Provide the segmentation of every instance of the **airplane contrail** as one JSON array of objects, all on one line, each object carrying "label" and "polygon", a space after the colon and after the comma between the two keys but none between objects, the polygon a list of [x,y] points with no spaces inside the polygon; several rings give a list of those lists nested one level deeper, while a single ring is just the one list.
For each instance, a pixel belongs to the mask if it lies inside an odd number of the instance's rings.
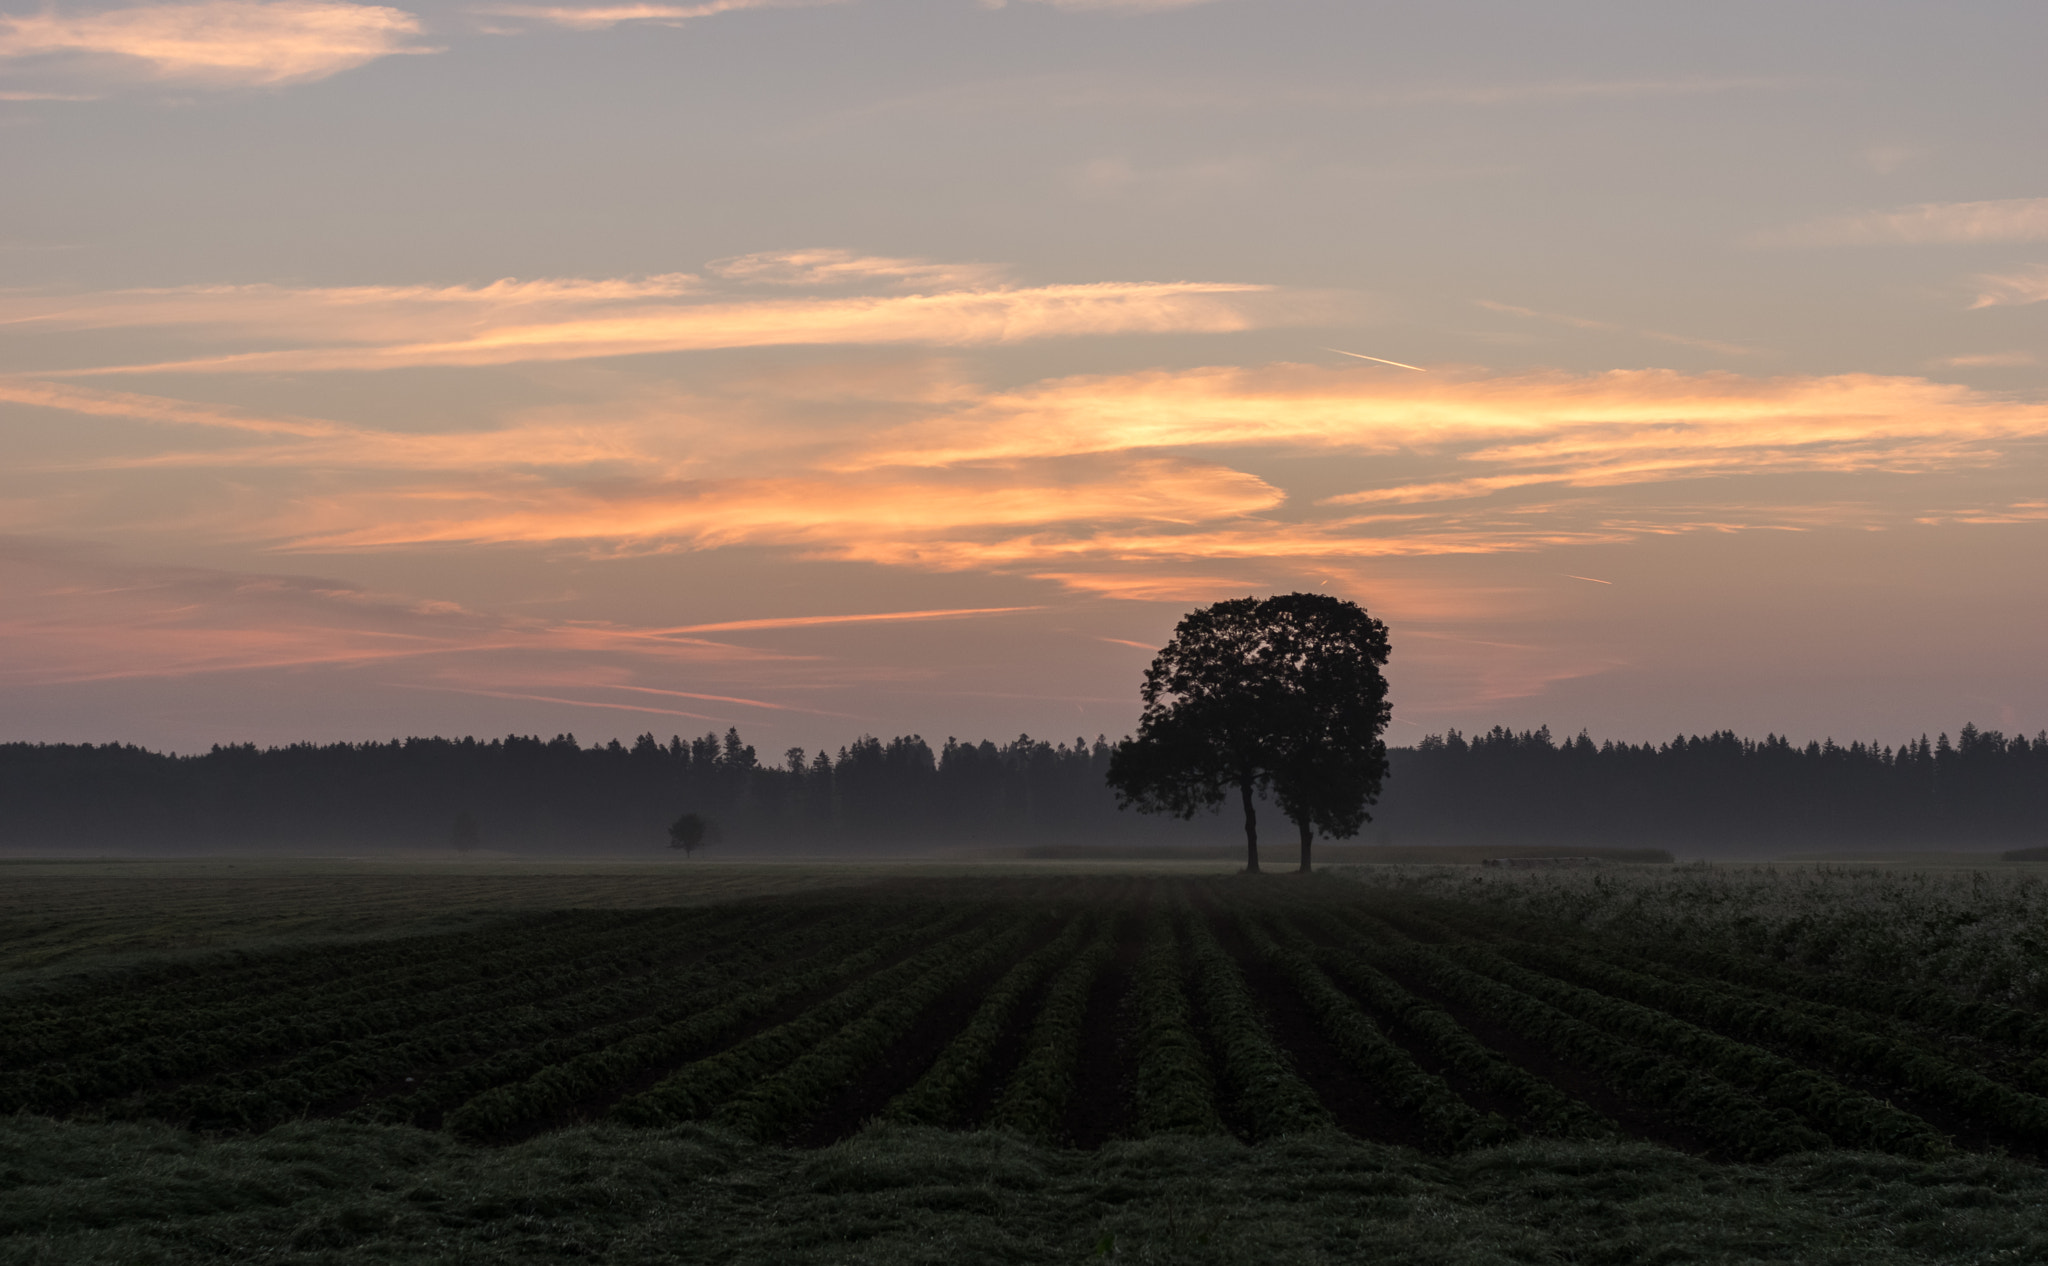
[{"label": "airplane contrail", "polygon": [[1328,347],[1321,349],[1333,353],[1420,372],[1429,372],[1423,367],[1338,349]]},{"label": "airplane contrail", "polygon": [[1560,575],[1569,578],[1605,585],[1612,585],[1616,582],[1589,577],[1566,573],[1560,573]]}]

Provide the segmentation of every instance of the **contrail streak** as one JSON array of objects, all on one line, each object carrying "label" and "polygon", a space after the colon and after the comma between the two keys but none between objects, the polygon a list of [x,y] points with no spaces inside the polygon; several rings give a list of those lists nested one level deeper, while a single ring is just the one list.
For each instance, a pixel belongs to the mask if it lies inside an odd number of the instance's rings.
[{"label": "contrail streak", "polygon": [[1560,573],[1560,575],[1569,578],[1605,585],[1613,585],[1614,582],[1595,578],[1582,576],[1566,573]]},{"label": "contrail streak", "polygon": [[1328,347],[1321,349],[1333,353],[1420,372],[1429,372],[1423,367],[1347,351]]}]

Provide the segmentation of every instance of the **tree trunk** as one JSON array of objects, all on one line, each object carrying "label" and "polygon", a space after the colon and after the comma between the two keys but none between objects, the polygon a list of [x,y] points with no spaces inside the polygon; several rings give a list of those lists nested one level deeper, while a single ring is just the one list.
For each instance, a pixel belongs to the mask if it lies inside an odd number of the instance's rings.
[{"label": "tree trunk", "polygon": [[1246,873],[1259,873],[1260,869],[1259,863],[1257,834],[1252,782],[1248,779],[1240,782],[1240,789],[1245,818],[1245,830],[1247,842],[1247,860]]},{"label": "tree trunk", "polygon": [[1301,873],[1311,873],[1311,851],[1313,831],[1312,824],[1306,817],[1297,822],[1300,835],[1300,862],[1299,869]]}]

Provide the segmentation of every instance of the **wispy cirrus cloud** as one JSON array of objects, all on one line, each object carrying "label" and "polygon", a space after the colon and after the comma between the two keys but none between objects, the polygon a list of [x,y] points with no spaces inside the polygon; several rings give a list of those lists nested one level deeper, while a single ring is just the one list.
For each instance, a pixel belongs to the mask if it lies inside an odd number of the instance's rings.
[{"label": "wispy cirrus cloud", "polygon": [[1988,459],[1999,442],[2048,435],[2048,405],[2013,401],[1926,379],[1869,375],[1755,377],[1656,370],[1493,376],[1474,374],[1399,375],[1300,364],[1058,379],[988,396],[972,408],[885,433],[844,459],[850,468],[929,466],[1130,450],[1282,447],[1375,454],[1470,451],[1478,458],[1503,462],[1544,458],[1571,450],[1609,466],[1633,453],[1718,452],[1762,467],[1835,468]]},{"label": "wispy cirrus cloud", "polygon": [[862,255],[845,249],[820,249],[752,253],[714,262],[707,267],[712,274],[729,280],[787,286],[818,286],[880,282],[901,286],[929,286],[947,289],[982,287],[1000,284],[1009,270],[997,266]]},{"label": "wispy cirrus cloud", "polygon": [[269,284],[189,286],[64,294],[23,290],[0,291],[0,325],[33,329],[84,330],[178,327],[211,337],[259,335],[278,340],[365,343],[451,338],[495,326],[573,321],[681,299],[705,288],[695,275],[679,273],[636,278],[501,280],[478,286],[391,286],[291,287]]},{"label": "wispy cirrus cloud", "polygon": [[[1080,11],[1158,12],[1191,7],[1212,2],[1216,0],[1018,0],[1022,3],[1046,4],[1062,10]],[[983,0],[984,7],[995,9],[1005,7],[1006,0]]]},{"label": "wispy cirrus cloud", "polygon": [[[336,553],[521,544],[617,556],[747,546],[926,570],[984,569],[1041,577],[1081,593],[1168,592],[1193,559],[1230,564],[1512,551],[1632,540],[1660,533],[1810,526],[1822,520],[1753,504],[1754,492],[1677,505],[1665,494],[1619,513],[1629,491],[1689,479],[1950,472],[1986,468],[2048,443],[2048,406],[1925,379],[1861,375],[1757,377],[1665,371],[1497,376],[1440,368],[1429,376],[1288,364],[1045,380],[1009,390],[972,389],[956,381],[930,396],[915,381],[862,383],[928,420],[876,430],[861,412],[843,429],[810,419],[819,386],[804,382],[778,404],[768,383],[693,399],[634,418],[542,409],[493,429],[411,435],[327,423],[254,432],[247,447],[166,450],[16,471],[35,488],[93,472],[194,470],[248,495],[254,470],[274,470],[269,504],[185,529],[288,551]],[[1291,498],[1285,481],[1256,469],[1286,454],[1315,453],[1402,472],[1373,485]],[[42,402],[113,417],[132,407],[141,422],[252,431],[247,415],[184,411],[159,398],[69,389]],[[730,412],[743,396],[748,422]]]},{"label": "wispy cirrus cloud", "polygon": [[1559,313],[1541,311],[1486,299],[1474,300],[1477,305],[1490,311],[1563,325],[1574,328],[1605,333],[1620,333],[1675,345],[1693,347],[1729,355],[1755,355],[1759,349],[1726,342],[1647,329],[1633,328],[1611,322]]},{"label": "wispy cirrus cloud", "polygon": [[1827,217],[1751,235],[1750,244],[1759,246],[1814,247],[1901,244],[1970,244],[2048,241],[2048,198],[2019,198],[1969,202],[1925,203],[1892,210]]},{"label": "wispy cirrus cloud", "polygon": [[2035,354],[2027,351],[2005,351],[2007,352],[1962,354],[1940,358],[1937,363],[1945,367],[1958,368],[1991,368],[2032,366],[2038,362]]},{"label": "wispy cirrus cloud", "polygon": [[96,553],[19,541],[0,541],[0,637],[10,648],[0,685],[180,676],[251,669],[337,667],[410,661],[432,665],[439,660],[498,655],[577,660],[589,656],[624,657],[644,665],[694,666],[791,658],[775,652],[629,625],[509,617],[448,602],[370,590],[343,580],[301,574],[121,563]]},{"label": "wispy cirrus cloud", "polygon": [[95,77],[135,77],[201,87],[266,87],[317,81],[388,56],[439,51],[413,42],[422,30],[417,16],[397,8],[322,0],[198,0],[194,3],[153,4],[89,12],[49,9],[33,14],[0,15],[0,62],[57,62],[57,70]]},{"label": "wispy cirrus cloud", "polygon": [[605,30],[621,24],[636,23],[678,26],[697,19],[743,10],[816,7],[846,2],[842,0],[704,0],[690,4],[629,3],[623,4],[565,5],[491,4],[473,6],[467,11],[480,16],[519,19],[578,30]]},{"label": "wispy cirrus cloud", "polygon": [[743,544],[794,547],[828,557],[868,556],[861,543],[882,539],[899,559],[914,560],[925,547],[942,551],[947,540],[1051,523],[1197,523],[1250,515],[1279,505],[1285,495],[1254,475],[1210,464],[1153,459],[1077,474],[1010,466],[935,476],[826,477],[814,474],[666,483],[571,484],[508,489],[488,485],[397,487],[302,506],[261,530],[290,538],[284,548],[305,552],[346,552],[427,544],[593,542],[615,549],[710,548]]},{"label": "wispy cirrus cloud", "polygon": [[697,633],[773,630],[852,624],[919,622],[965,619],[984,616],[1010,614],[1041,609],[1036,606],[995,607],[936,609],[874,613],[769,617],[682,626],[667,631],[671,633]]},{"label": "wispy cirrus cloud", "polygon": [[66,373],[291,373],[449,366],[470,367],[752,347],[850,344],[976,346],[1056,338],[1168,332],[1231,332],[1302,319],[1316,305],[1304,295],[1285,312],[1260,300],[1276,288],[1257,284],[1186,282],[1116,282],[1012,287],[970,284],[987,276],[981,268],[801,251],[724,262],[728,281],[778,285],[825,281],[878,284],[890,293],[791,297],[709,290],[688,274],[621,280],[503,281],[480,287],[365,287],[295,289],[268,285],[115,292],[90,295],[0,294],[0,325],[76,330],[174,326],[274,346],[268,350],[236,351],[166,362],[106,365]]},{"label": "wispy cirrus cloud", "polygon": [[1975,279],[1981,290],[1971,306],[1977,308],[2000,306],[2021,306],[2048,301],[2048,265],[2037,265],[2011,273],[1982,275]]}]

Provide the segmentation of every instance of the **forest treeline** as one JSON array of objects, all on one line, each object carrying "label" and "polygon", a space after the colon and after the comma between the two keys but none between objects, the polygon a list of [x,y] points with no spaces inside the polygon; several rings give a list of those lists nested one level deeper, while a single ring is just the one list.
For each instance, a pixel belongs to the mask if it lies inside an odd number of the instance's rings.
[{"label": "forest treeline", "polygon": [[[222,747],[181,757],[124,745],[0,744],[0,848],[89,847],[136,851],[238,848],[448,848],[458,841],[504,851],[660,852],[668,823],[690,811],[716,822],[721,851],[1088,843],[1227,844],[1242,837],[1235,818],[1204,815],[1190,823],[1120,811],[1104,779],[1112,749],[1104,739],[1055,743],[1023,736],[1005,744],[864,737],[834,753],[795,748],[766,761],[733,729],[722,735],[582,746],[573,736]],[[1923,738],[1894,747],[1743,739],[1729,732],[1637,745],[1498,728],[1469,738],[1454,730],[1393,751],[1383,799],[1359,840],[1368,843],[1474,843],[1674,847],[1697,853],[1808,847],[2048,845],[2048,732],[2031,739],[1965,726],[1956,741]],[[1293,833],[1270,806],[1263,815],[1274,845],[1284,847]]]}]

